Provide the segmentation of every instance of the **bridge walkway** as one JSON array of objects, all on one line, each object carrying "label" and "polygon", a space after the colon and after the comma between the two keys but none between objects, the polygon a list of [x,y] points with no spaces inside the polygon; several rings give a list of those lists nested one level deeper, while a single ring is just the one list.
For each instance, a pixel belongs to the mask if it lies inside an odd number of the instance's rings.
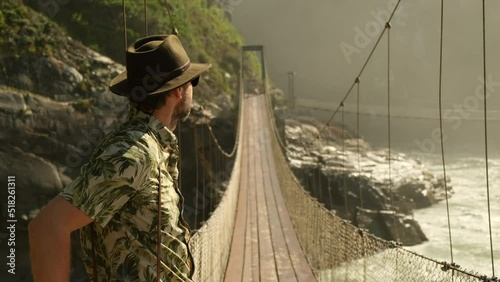
[{"label": "bridge walkway", "polygon": [[314,275],[301,248],[282,195],[270,142],[271,134],[270,124],[266,109],[265,95],[249,95],[245,97],[244,124],[243,148],[239,198],[230,255],[226,274],[225,281],[316,281]]}]

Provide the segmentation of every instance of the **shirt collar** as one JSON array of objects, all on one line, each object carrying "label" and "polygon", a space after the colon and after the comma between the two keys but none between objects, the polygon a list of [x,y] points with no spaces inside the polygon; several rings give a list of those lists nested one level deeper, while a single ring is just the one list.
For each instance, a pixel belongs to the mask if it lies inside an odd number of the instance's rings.
[{"label": "shirt collar", "polygon": [[155,117],[144,112],[140,111],[133,107],[129,108],[128,120],[136,120],[142,123],[147,125],[151,131],[155,136],[160,144],[163,150],[170,149],[177,151],[178,147],[177,137],[165,126]]}]

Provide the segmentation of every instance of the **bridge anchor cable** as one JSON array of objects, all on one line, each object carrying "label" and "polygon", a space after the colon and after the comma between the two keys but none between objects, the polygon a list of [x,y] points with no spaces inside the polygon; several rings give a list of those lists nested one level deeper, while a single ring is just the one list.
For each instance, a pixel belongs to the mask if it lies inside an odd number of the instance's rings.
[{"label": "bridge anchor cable", "polygon": [[452,237],[450,216],[450,212],[448,198],[448,184],[446,167],[443,131],[442,103],[442,92],[443,60],[443,54],[444,14],[444,0],[441,0],[441,14],[440,21],[441,19],[440,32],[440,51],[439,74],[439,90],[438,94],[439,100],[439,111],[440,133],[440,141],[441,149],[442,165],[444,181],[445,191],[445,197],[447,217],[448,230],[450,253],[451,263],[454,264],[453,247]]},{"label": "bridge anchor cable", "polygon": [[318,133],[313,141],[309,142],[311,146],[318,139],[319,139],[324,130],[327,128],[327,124],[331,122],[340,109],[342,103],[346,101],[353,89],[357,82],[361,77],[365,69],[372,57],[382,38],[388,28],[388,24],[390,23],[396,12],[402,0],[398,0],[386,24],[384,29],[383,29],[365,62],[362,67],[359,73],[356,77],[349,89],[342,99],[341,102],[334,111],[328,121]]},{"label": "bridge anchor cable", "polygon": [[490,198],[489,175],[489,167],[488,160],[489,162],[488,147],[488,133],[487,110],[487,82],[486,77],[487,73],[486,66],[486,25],[485,4],[485,0],[482,0],[482,19],[483,59],[483,81],[484,85],[483,89],[484,115],[484,129],[485,151],[485,164],[486,182],[487,196],[488,218],[489,235],[491,258],[492,274],[494,278],[495,276],[494,252],[493,245],[492,230],[491,217]]}]

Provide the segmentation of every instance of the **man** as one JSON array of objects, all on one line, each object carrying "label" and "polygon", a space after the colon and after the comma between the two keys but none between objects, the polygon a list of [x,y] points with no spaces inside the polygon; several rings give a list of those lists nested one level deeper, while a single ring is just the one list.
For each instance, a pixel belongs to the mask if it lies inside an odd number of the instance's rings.
[{"label": "man", "polygon": [[81,174],[47,205],[29,225],[29,235],[34,282],[51,282],[68,281],[70,262],[70,233],[80,228],[81,242],[85,267],[92,281],[165,281],[190,281],[194,268],[193,261],[188,248],[190,230],[183,218],[183,199],[178,186],[178,143],[173,131],[178,121],[188,117],[191,108],[192,92],[200,77],[211,65],[191,63],[176,35],[156,35],[140,39],[131,45],[126,52],[127,70],[111,80],[110,89],[113,93],[129,98],[132,106],[127,121],[116,130],[107,135],[94,151],[90,161],[82,169]]}]

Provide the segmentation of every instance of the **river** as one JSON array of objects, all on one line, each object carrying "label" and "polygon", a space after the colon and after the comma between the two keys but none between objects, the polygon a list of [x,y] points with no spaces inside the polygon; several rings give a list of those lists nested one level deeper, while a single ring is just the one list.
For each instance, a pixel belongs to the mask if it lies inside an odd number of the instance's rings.
[{"label": "river", "polygon": [[[451,121],[444,121],[445,145],[445,158],[447,173],[451,180],[453,194],[449,200],[450,218],[454,261],[464,269],[471,270],[488,276],[492,276],[492,266],[488,220],[488,213],[485,165],[484,122],[479,119],[473,120],[461,120],[459,125]],[[401,152],[421,161],[429,171],[433,172],[436,176],[443,175],[438,120],[432,119],[408,119],[394,118],[391,122],[391,142],[394,153]],[[427,208],[416,210],[414,216],[421,226],[429,241],[420,245],[407,248],[426,256],[442,261],[451,262],[450,242],[448,232],[448,223],[445,201]],[[494,265],[496,277],[500,276],[500,145],[500,120],[489,120],[489,183]],[[374,148],[387,148],[387,118],[376,116],[361,116],[360,133]],[[346,126],[352,130],[356,127],[356,114],[346,114]],[[322,120],[326,120],[331,114],[320,111],[313,112],[314,115]],[[481,113],[475,112],[471,116],[479,117]],[[335,122],[341,121],[336,117]]]},{"label": "river", "polygon": [[[491,275],[492,267],[489,230],[488,223],[487,195],[484,157],[450,157],[446,159],[447,167],[447,173],[451,177],[454,194],[449,200],[450,222],[454,261],[463,268],[476,271],[482,274]],[[429,241],[423,244],[409,248],[427,256],[440,260],[451,262],[451,256],[446,207],[447,203],[443,202],[428,208],[414,211],[415,218],[420,224]],[[492,233],[496,275],[500,269],[500,159],[490,159],[489,164],[490,198]],[[419,157],[427,166],[429,170],[437,174],[443,174],[441,157],[437,155],[427,155]]]}]

